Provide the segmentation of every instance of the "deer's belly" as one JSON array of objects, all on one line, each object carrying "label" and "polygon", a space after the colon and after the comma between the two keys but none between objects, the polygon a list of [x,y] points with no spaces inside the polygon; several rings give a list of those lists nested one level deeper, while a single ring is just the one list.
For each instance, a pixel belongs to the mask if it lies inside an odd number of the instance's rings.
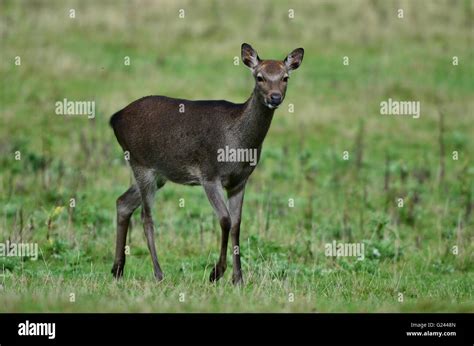
[{"label": "deer's belly", "polygon": [[259,160],[260,148],[256,149],[233,149],[226,146],[221,149],[211,149],[203,150],[194,146],[191,148],[185,144],[179,146],[172,156],[167,155],[168,150],[162,150],[164,143],[160,143],[161,145],[154,146],[162,149],[154,152],[153,161],[158,172],[169,180],[176,183],[186,185],[200,185],[202,181],[213,181],[220,180],[223,186],[227,188],[235,187],[248,178],[255,168]]},{"label": "deer's belly", "polygon": [[209,170],[209,167],[190,166],[179,170],[168,170],[162,171],[162,175],[174,183],[186,185],[201,185],[201,181],[213,181],[220,180],[223,186],[228,189],[239,185],[249,177],[255,168],[255,166],[247,163],[224,163],[217,165],[216,169]]}]

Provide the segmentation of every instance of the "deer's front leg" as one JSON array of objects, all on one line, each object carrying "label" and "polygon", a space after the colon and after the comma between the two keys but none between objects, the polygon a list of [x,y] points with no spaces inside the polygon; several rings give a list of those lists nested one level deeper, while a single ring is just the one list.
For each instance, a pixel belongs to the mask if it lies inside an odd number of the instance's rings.
[{"label": "deer's front leg", "polygon": [[220,256],[210,275],[210,281],[213,282],[219,280],[223,276],[227,266],[227,257],[226,259],[227,252],[228,238],[231,225],[231,218],[226,204],[221,181],[215,182],[203,182],[202,185],[211,204],[218,217],[222,232]]},{"label": "deer's front leg", "polygon": [[241,217],[244,193],[245,189],[245,183],[240,188],[234,191],[228,191],[229,203],[229,209],[231,217],[231,231],[233,262],[233,275],[232,280],[235,285],[243,284],[243,280],[242,273],[240,255],[240,229]]}]

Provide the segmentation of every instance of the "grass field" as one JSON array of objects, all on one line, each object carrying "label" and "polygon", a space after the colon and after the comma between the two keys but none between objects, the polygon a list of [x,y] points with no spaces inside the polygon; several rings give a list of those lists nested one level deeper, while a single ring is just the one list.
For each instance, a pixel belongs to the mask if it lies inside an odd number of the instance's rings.
[{"label": "grass field", "polygon": [[[242,312],[363,312],[474,311],[473,179],[474,175],[474,106],[473,1],[342,1],[10,1],[0,0],[1,102],[0,151],[0,242],[37,243],[41,252],[38,259],[0,256],[0,312]],[[231,285],[231,260],[224,278],[215,285],[208,282],[209,273],[218,257],[221,229],[201,188],[180,186],[170,183],[158,192],[154,209],[157,251],[166,279],[156,284],[138,212],[134,216],[128,243],[130,250],[123,280],[115,281],[110,274],[115,246],[115,199],[128,188],[132,176],[108,123],[109,116],[139,97],[155,94],[194,99],[224,99],[242,103],[253,91],[252,76],[242,63],[233,65],[242,41],[252,44],[263,58],[283,58],[294,48],[305,47],[304,64],[292,75],[284,104],[277,110],[263,149],[263,158],[247,185],[241,232],[241,246],[245,285],[239,289]],[[55,115],[55,102],[62,99],[96,101],[96,118]],[[421,118],[380,115],[380,102],[388,99],[420,101]],[[325,244],[333,241],[365,244],[365,259],[326,257]],[[404,9],[404,18],[398,18],[398,9]],[[342,64],[346,55],[350,64]]]}]

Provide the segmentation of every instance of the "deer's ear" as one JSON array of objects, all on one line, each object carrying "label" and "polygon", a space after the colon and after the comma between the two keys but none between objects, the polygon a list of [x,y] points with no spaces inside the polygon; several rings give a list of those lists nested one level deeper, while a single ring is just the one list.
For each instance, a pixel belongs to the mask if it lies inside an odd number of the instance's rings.
[{"label": "deer's ear", "polygon": [[252,69],[254,69],[260,62],[261,61],[257,53],[249,44],[245,43],[243,43],[241,47],[241,54],[242,60],[246,66],[247,66]]},{"label": "deer's ear", "polygon": [[288,71],[294,70],[298,68],[302,62],[304,54],[304,49],[302,48],[298,48],[294,50],[284,59],[284,62],[287,67]]}]

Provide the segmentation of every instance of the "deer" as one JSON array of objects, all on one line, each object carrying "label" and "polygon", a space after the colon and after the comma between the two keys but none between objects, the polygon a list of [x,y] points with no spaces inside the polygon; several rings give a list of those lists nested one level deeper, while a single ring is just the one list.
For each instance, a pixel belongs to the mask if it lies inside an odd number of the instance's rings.
[{"label": "deer", "polygon": [[109,121],[117,140],[124,152],[128,154],[128,161],[135,181],[116,201],[116,223],[117,229],[115,253],[112,274],[117,280],[123,276],[126,257],[125,252],[126,241],[131,215],[141,205],[141,216],[148,249],[152,260],[154,275],[157,281],[163,280],[163,272],[160,266],[155,245],[152,209],[155,193],[169,181],[179,184],[194,186],[202,186],[213,209],[218,218],[221,231],[220,255],[210,274],[209,281],[214,283],[223,276],[227,266],[227,254],[229,234],[231,238],[233,266],[232,282],[235,286],[243,284],[240,251],[240,228],[245,186],[256,165],[234,160],[217,161],[218,151],[227,146],[235,149],[244,148],[256,150],[258,163],[260,159],[262,145],[271,124],[274,112],[284,100],[290,73],[302,64],[304,48],[296,48],[282,60],[262,60],[250,44],[243,43],[241,47],[241,60],[250,69],[255,82],[253,91],[245,103],[234,103],[223,100],[193,100],[179,99],[162,96],[148,96],[138,99],[113,115]]}]

